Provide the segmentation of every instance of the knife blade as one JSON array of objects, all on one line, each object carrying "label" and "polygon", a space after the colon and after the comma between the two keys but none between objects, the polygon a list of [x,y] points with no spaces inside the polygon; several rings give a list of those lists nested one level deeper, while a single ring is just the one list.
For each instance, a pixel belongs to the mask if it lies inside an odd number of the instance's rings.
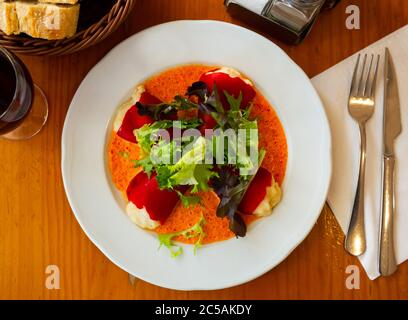
[{"label": "knife blade", "polygon": [[394,245],[394,228],[395,206],[395,165],[396,161],[395,154],[394,145],[396,138],[402,133],[402,127],[400,103],[398,85],[395,66],[389,49],[386,48],[385,56],[384,85],[383,144],[383,178],[381,216],[379,270],[383,276],[389,276],[396,272],[397,268],[397,264]]},{"label": "knife blade", "polygon": [[394,141],[402,133],[402,128],[400,104],[398,84],[395,68],[392,57],[388,48],[386,48],[385,59],[385,81],[384,104],[384,151],[384,155],[389,156],[394,156]]}]

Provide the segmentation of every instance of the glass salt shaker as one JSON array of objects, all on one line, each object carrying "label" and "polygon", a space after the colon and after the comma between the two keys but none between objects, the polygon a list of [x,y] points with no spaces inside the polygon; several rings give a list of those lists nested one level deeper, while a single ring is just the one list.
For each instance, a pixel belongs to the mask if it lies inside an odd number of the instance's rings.
[{"label": "glass salt shaker", "polygon": [[320,11],[326,0],[269,0],[262,13],[262,15],[279,23],[298,33],[307,27],[314,19]]}]

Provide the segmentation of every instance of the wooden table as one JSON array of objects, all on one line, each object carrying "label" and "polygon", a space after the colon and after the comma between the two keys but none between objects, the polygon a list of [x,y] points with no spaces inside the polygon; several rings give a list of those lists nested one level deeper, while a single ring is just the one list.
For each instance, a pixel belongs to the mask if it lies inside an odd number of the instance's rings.
[{"label": "wooden table", "polygon": [[[47,94],[50,106],[50,118],[44,130],[33,139],[25,142],[11,142],[0,140],[0,298],[23,299],[290,299],[337,299],[408,298],[408,264],[401,266],[398,274],[390,278],[370,282],[361,267],[361,282],[359,290],[347,290],[345,283],[347,277],[346,268],[350,265],[360,266],[358,260],[346,254],[342,246],[343,236],[330,210],[326,207],[314,229],[304,242],[286,260],[273,270],[256,280],[238,287],[212,292],[180,292],[163,289],[139,280],[133,288],[128,281],[128,275],[108,260],[86,237],[72,214],[63,189],[60,170],[60,143],[63,124],[68,106],[80,82],[91,68],[113,47],[127,37],[150,26],[177,19],[211,19],[229,21],[240,24],[226,13],[221,0],[139,0],[139,4],[125,24],[106,41],[90,49],[70,56],[46,58],[23,57],[37,83]],[[312,77],[364,47],[403,26],[408,20],[408,7],[405,0],[344,0],[335,10],[322,15],[311,34],[304,43],[296,47],[287,46],[272,39],[280,46]],[[351,4],[358,4],[361,10],[361,30],[347,30],[345,26],[346,15],[345,8]],[[61,290],[48,290],[45,285],[47,265],[57,265],[61,272]]]}]

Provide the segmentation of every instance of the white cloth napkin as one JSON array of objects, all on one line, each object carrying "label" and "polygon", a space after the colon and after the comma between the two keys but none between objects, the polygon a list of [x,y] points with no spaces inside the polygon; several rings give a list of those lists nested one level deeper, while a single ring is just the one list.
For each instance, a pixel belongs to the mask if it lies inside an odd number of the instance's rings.
[{"label": "white cloth napkin", "polygon": [[228,1],[231,3],[235,3],[240,5],[258,14],[261,14],[262,12],[269,0],[232,0]]},{"label": "white cloth napkin", "polygon": [[[396,142],[397,169],[396,174],[396,205],[395,238],[397,261],[401,263],[408,259],[408,91],[405,87],[408,82],[408,25],[361,51],[361,53],[376,54],[381,54],[381,58],[377,88],[375,113],[372,119],[367,123],[367,137],[368,141],[366,181],[366,195],[365,199],[366,213],[367,251],[360,259],[370,279],[374,279],[380,276],[378,269],[378,239],[380,220],[382,173],[382,139],[384,68],[384,51],[386,46],[390,49],[396,68],[400,94],[403,132]],[[328,198],[328,202],[344,232],[348,229],[357,182],[359,161],[360,143],[359,131],[356,124],[349,115],[347,109],[347,103],[352,75],[356,61],[358,55],[354,55],[312,79],[313,83],[319,94],[325,107],[332,131],[333,147],[333,176]]]}]

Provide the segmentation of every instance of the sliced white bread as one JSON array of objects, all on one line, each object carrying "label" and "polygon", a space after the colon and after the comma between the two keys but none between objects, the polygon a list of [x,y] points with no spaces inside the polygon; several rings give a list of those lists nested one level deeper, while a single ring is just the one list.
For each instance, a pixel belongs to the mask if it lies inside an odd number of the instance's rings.
[{"label": "sliced white bread", "polygon": [[[1,19],[0,24],[0,29],[7,34],[15,34],[24,33],[34,38],[40,38],[50,40],[62,39],[73,36],[76,33],[79,15],[80,5],[78,4],[71,5],[63,4],[38,3],[30,1],[22,1],[4,2],[0,0],[0,15]],[[73,2],[74,0],[50,0],[53,1],[69,1]]]},{"label": "sliced white bread", "polygon": [[76,4],[80,1],[78,0],[38,0],[38,2],[42,3],[59,4]]},{"label": "sliced white bread", "polygon": [[18,19],[16,11],[16,4],[14,3],[10,3],[0,0],[0,30],[1,30],[7,35],[18,34],[19,32],[19,26]]}]

